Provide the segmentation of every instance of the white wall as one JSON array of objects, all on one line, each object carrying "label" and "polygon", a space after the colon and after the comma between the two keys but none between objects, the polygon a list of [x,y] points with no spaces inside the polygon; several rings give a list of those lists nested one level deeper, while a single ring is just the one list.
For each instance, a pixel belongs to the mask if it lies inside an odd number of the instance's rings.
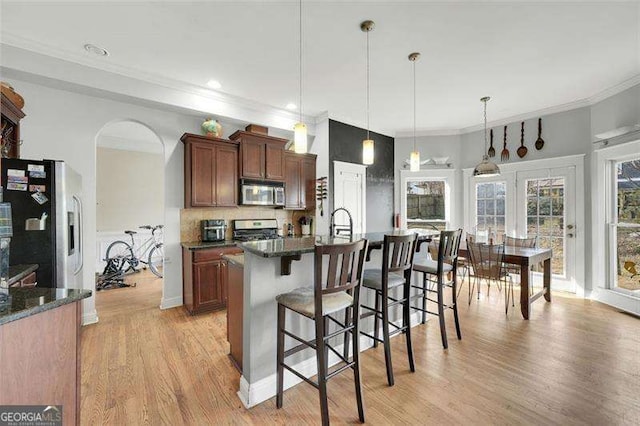
[{"label": "white wall", "polygon": [[[183,206],[183,147],[179,139],[184,132],[198,132],[202,119],[198,117],[166,112],[110,100],[83,95],[16,80],[11,80],[11,85],[26,99],[24,111],[27,115],[22,123],[21,134],[24,141],[21,154],[25,158],[47,158],[64,160],[83,176],[84,230],[85,265],[92,265],[96,256],[96,137],[104,126],[110,122],[130,119],[142,122],[155,131],[164,145],[164,163],[166,184],[164,191],[165,205],[164,214],[166,255],[168,259],[165,269],[165,283],[162,302],[163,308],[182,304],[182,286],[180,232],[180,210]],[[96,321],[95,302],[93,297],[84,301],[84,323]],[[94,289],[94,269],[86,267],[83,274],[84,286],[89,289]]]},{"label": "white wall", "polygon": [[109,231],[123,231],[127,229],[137,230],[140,225],[149,225],[164,224],[164,155],[158,154],[97,147],[97,201],[96,205],[97,219],[96,227],[98,232]]}]

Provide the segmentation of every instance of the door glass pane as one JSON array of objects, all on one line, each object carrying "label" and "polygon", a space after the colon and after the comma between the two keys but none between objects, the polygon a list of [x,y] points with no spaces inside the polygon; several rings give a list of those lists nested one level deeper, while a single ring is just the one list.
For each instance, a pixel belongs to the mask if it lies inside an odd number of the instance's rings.
[{"label": "door glass pane", "polygon": [[440,229],[446,229],[446,197],[445,182],[441,180],[421,180],[417,181],[407,181],[406,215],[408,228],[418,228],[434,226]]},{"label": "door glass pane", "polygon": [[625,290],[640,291],[640,160],[616,163],[617,178],[616,183],[617,206],[616,243],[615,263],[616,269],[616,286]]},{"label": "door glass pane", "polygon": [[551,265],[553,274],[560,275],[565,275],[564,241],[564,178],[546,178],[526,180],[527,194],[527,237],[537,237],[538,248],[552,248],[553,252]]},{"label": "door glass pane", "polygon": [[505,206],[506,188],[506,182],[486,182],[486,183],[476,183],[476,217],[475,232],[479,235],[490,235],[497,241],[502,241],[505,230],[505,218],[506,210]]}]

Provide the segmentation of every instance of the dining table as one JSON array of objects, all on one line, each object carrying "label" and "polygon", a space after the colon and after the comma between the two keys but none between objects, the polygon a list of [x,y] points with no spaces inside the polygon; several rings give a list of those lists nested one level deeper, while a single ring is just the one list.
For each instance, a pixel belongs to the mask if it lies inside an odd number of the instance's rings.
[{"label": "dining table", "polygon": [[[503,263],[512,265],[516,265],[520,267],[520,302],[521,314],[525,320],[529,320],[531,309],[531,304],[536,300],[543,296],[547,302],[551,302],[551,267],[552,249],[548,248],[531,248],[511,246],[504,246],[504,254]],[[540,263],[543,263],[543,286],[540,291],[532,295],[530,293],[529,270],[531,265],[536,265]],[[459,256],[469,259],[469,255],[466,247],[461,246],[459,250]]]}]

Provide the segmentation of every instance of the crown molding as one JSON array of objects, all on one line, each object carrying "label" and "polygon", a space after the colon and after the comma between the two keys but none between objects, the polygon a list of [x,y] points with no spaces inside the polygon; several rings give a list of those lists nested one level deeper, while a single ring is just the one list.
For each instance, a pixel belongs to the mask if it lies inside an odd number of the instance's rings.
[{"label": "crown molding", "polygon": [[[603,101],[635,86],[640,84],[640,74],[635,76],[616,85],[606,89],[590,97],[575,101],[559,105],[553,106],[492,121],[487,122],[487,128],[503,126],[515,122],[524,121],[554,114],[591,106]],[[446,136],[467,134],[483,130],[484,124],[477,124],[477,125],[466,127],[459,129],[438,129],[419,131],[416,132],[416,137],[427,136]],[[413,138],[413,131],[399,131],[395,133],[395,138]]]},{"label": "crown molding", "polygon": [[592,96],[588,100],[589,104],[593,105],[618,94],[635,86],[640,84],[640,74],[637,75],[614,86],[604,90]]},{"label": "crown molding", "polygon": [[[154,74],[141,71],[134,68],[117,65],[108,62],[107,58],[92,57],[87,54],[71,52],[67,50],[61,49],[3,31],[0,35],[0,42],[6,45],[80,65],[138,80],[155,85],[189,94],[200,96],[221,103],[240,108],[250,109],[258,112],[270,114],[282,118],[295,121],[299,120],[299,114],[286,109],[217,91],[192,84]],[[315,117],[310,115],[303,115],[304,122],[315,123]]]}]

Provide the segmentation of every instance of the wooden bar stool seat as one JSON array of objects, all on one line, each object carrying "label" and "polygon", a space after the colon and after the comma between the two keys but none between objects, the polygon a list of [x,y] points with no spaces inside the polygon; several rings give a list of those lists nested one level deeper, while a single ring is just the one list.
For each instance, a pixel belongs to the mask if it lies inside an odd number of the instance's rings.
[{"label": "wooden bar stool seat", "polygon": [[[363,286],[371,289],[378,290],[382,289],[382,273],[383,273],[381,269],[365,269],[363,276]],[[395,273],[389,273],[387,283],[389,289],[395,287],[405,284],[405,279],[402,275]]]},{"label": "wooden bar stool seat", "polygon": [[[405,333],[410,371],[415,372],[411,338],[410,313],[410,287],[412,266],[417,244],[417,233],[406,235],[384,235],[382,262],[382,269],[378,268],[367,269],[364,273],[363,280],[363,287],[375,291],[375,307],[361,306],[369,312],[362,314],[361,319],[374,315],[374,335],[361,331],[364,336],[373,339],[375,348],[380,341],[384,346],[388,385],[393,387],[394,383],[390,343],[390,337],[396,334]],[[402,326],[398,326],[389,319],[389,313],[390,307],[401,305],[403,309]],[[389,290],[402,286],[402,295],[394,297],[389,294]],[[382,320],[382,340],[379,336],[379,324]],[[394,331],[390,331],[390,326],[394,327]]]},{"label": "wooden bar stool seat", "polygon": [[[283,404],[284,376],[285,369],[319,390],[322,425],[329,425],[327,380],[349,369],[353,370],[358,411],[360,421],[364,423],[364,409],[360,376],[359,322],[360,312],[359,296],[368,244],[367,240],[363,239],[352,243],[329,245],[319,245],[315,247],[314,267],[315,271],[314,287],[301,287],[276,297],[278,309],[277,318],[277,390],[276,407],[281,408]],[[318,378],[314,381],[285,363],[285,358],[306,349],[313,349],[316,353]],[[315,337],[309,340],[294,334],[286,329],[285,313],[287,309],[313,320],[315,325]],[[344,349],[341,353],[331,346],[329,340],[342,335],[344,342]],[[329,369],[329,350],[338,357],[338,364]],[[299,343],[285,352],[285,336]],[[353,346],[353,356],[348,359],[348,346],[350,336]],[[343,323],[331,315],[345,311]],[[323,271],[323,263],[327,260],[328,269]],[[329,328],[332,322],[334,327]]]},{"label": "wooden bar stool seat", "polygon": [[[277,302],[285,307],[309,318],[314,318],[315,313],[314,287],[302,287],[276,297]],[[338,292],[332,294],[322,295],[322,315],[324,316],[341,311],[353,305],[353,297],[345,292]]]}]

